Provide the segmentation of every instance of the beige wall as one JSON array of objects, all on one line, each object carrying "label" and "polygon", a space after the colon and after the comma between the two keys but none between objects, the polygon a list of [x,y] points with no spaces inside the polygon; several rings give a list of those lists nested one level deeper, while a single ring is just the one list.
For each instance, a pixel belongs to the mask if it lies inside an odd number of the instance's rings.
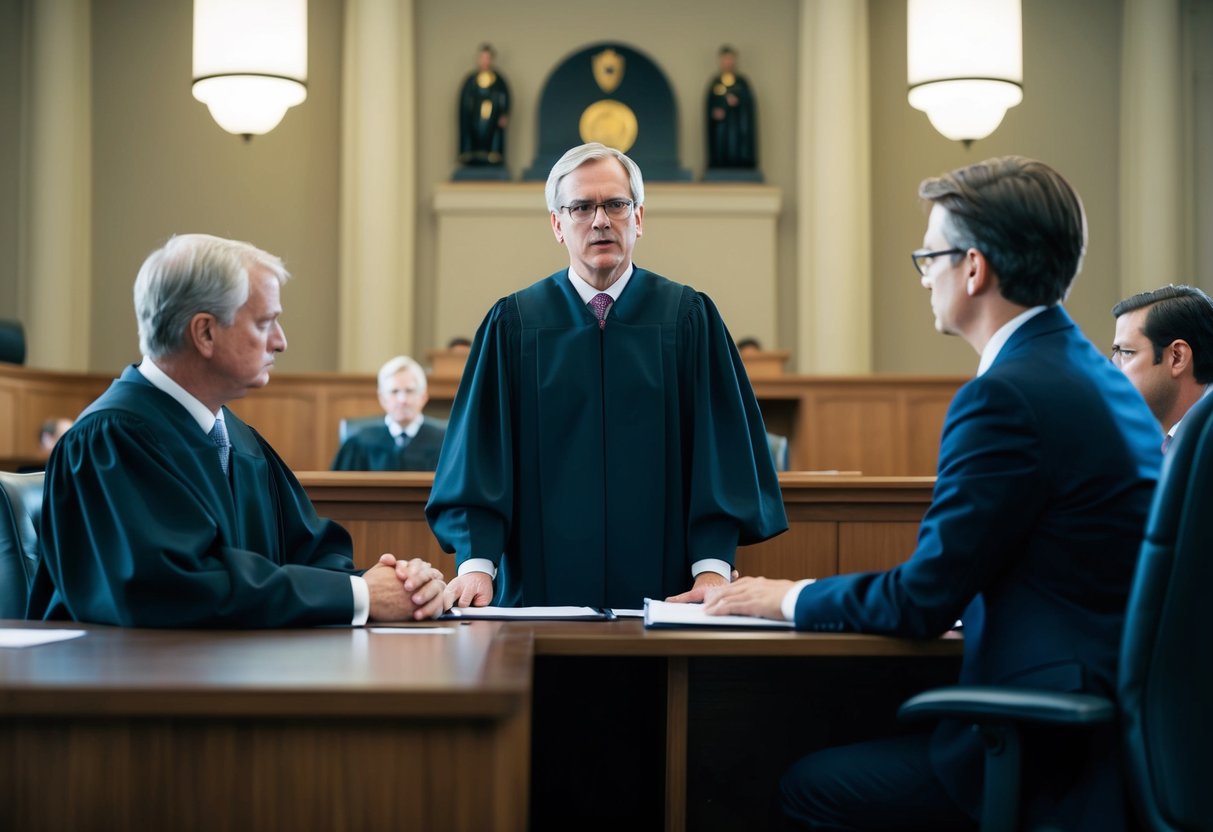
[{"label": "beige wall", "polygon": [[934,336],[929,303],[909,260],[909,252],[921,245],[926,215],[915,194],[921,179],[996,155],[1019,154],[1044,160],[1062,172],[1083,197],[1090,227],[1088,255],[1066,306],[1083,330],[1100,347],[1110,343],[1113,325],[1109,309],[1120,298],[1118,239],[1118,100],[1120,3],[1103,0],[1023,0],[1024,102],[1010,110],[997,132],[967,148],[943,138],[930,125],[925,115],[906,103],[906,12],[902,0],[873,0],[870,15],[872,70],[873,289],[874,355],[878,372],[973,372],[977,355],[961,339]]},{"label": "beige wall", "polygon": [[[91,370],[114,370],[136,356],[129,287],[145,253],[175,231],[200,230],[247,239],[284,256],[297,278],[284,295],[290,349],[281,365],[289,371],[335,370],[337,336],[342,0],[310,0],[309,98],[273,132],[248,144],[221,131],[190,94],[191,0],[92,0],[93,223],[92,280]],[[870,0],[873,317],[874,371],[925,373],[971,372],[976,360],[964,343],[933,334],[926,296],[917,283],[906,254],[920,243],[924,217],[914,193],[921,178],[996,154],[1019,153],[1044,159],[1065,172],[1084,197],[1090,217],[1091,247],[1068,308],[1101,347],[1111,333],[1110,307],[1120,296],[1118,245],[1118,124],[1121,3],[1114,0],[1024,0],[1025,98],[994,135],[967,150],[940,137],[905,101],[905,0]],[[549,0],[416,0],[417,288],[413,314],[416,354],[437,343],[434,194],[453,169],[456,143],[455,98],[481,39],[493,42],[515,98],[507,161],[516,178],[532,161],[538,93],[549,70],[566,55],[593,42],[619,38],[654,57],[669,75],[678,102],[682,161],[697,175],[703,170],[702,100],[721,42],[740,48],[740,68],[757,88],[762,169],[783,194],[778,226],[777,347],[795,351],[797,172],[796,114],[800,2],[771,0],[741,6],[725,0],[619,0],[609,8]],[[18,301],[20,130],[20,85],[13,81],[19,21],[34,0],[0,0],[0,313]],[[481,268],[499,277],[502,293],[541,275],[511,268],[511,258],[487,251]],[[473,329],[485,310],[479,300],[466,309],[467,330]],[[545,272],[563,265],[563,250],[551,242]],[[1208,0],[1184,0],[1187,8],[1207,21]],[[696,275],[669,269],[672,277],[694,283]],[[705,246],[729,246],[728,238],[703,241]]]},{"label": "beige wall", "polygon": [[93,3],[94,189],[92,370],[116,370],[139,355],[130,293],[135,274],[145,255],[175,232],[204,232],[247,240],[283,257],[296,279],[285,288],[283,321],[291,347],[279,364],[287,371],[324,370],[335,368],[337,273],[340,54],[342,11],[340,0],[319,0],[309,3],[309,78],[307,102],[289,110],[279,128],[248,143],[221,130],[190,93],[192,62],[192,2],[188,0],[108,0]]},{"label": "beige wall", "polygon": [[23,3],[19,0],[0,0],[0,318],[21,319],[24,311],[19,308],[18,269],[20,162],[19,128],[22,123],[21,115]]}]

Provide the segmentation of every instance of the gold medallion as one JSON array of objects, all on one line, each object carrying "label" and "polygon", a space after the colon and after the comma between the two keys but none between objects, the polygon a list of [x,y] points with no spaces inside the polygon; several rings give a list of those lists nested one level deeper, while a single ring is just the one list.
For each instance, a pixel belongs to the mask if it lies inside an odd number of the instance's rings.
[{"label": "gold medallion", "polygon": [[592,56],[591,60],[593,74],[596,82],[603,92],[610,94],[618,87],[623,78],[625,63],[625,59],[613,49],[608,48],[602,52]]},{"label": "gold medallion", "polygon": [[625,153],[633,146],[638,134],[638,121],[634,112],[626,105],[616,100],[604,99],[591,104],[583,111],[579,123],[580,136],[584,142],[598,142]]}]

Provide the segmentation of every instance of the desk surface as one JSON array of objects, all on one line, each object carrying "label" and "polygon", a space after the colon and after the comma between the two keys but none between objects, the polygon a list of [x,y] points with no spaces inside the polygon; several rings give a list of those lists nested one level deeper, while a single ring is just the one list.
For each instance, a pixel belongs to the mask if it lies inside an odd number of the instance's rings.
[{"label": "desk surface", "polygon": [[[0,621],[2,627],[85,629],[83,638],[26,648],[0,648],[0,714],[42,713],[183,715],[207,713],[252,716],[365,716],[372,712],[436,716],[498,715],[514,707],[530,688],[532,656],[772,657],[899,657],[960,655],[963,642],[954,635],[923,641],[869,635],[801,633],[764,630],[645,630],[639,619],[613,622],[535,621],[449,623],[391,627],[243,631],[130,629],[86,624]],[[417,633],[438,626],[445,634]]]},{"label": "desk surface", "polygon": [[85,637],[33,647],[0,649],[0,714],[192,715],[365,717],[371,714],[407,714],[411,716],[500,716],[524,702],[530,687],[530,648],[526,632],[503,633],[500,622],[442,628],[448,633],[414,633],[378,633],[370,629],[331,628],[254,631],[200,631],[131,629],[94,625],[1,621],[3,627],[86,629]]}]

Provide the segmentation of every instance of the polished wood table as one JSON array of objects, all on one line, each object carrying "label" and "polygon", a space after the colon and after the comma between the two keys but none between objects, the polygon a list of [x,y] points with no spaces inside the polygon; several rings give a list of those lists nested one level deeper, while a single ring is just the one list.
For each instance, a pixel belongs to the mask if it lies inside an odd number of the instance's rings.
[{"label": "polished wood table", "polygon": [[[498,623],[472,627],[452,626],[448,634],[400,634],[348,628],[270,631],[153,631],[84,625],[85,637],[36,647],[0,649],[0,828],[11,830],[211,830],[228,829],[353,830],[525,830],[529,772],[531,652],[527,632],[504,633]],[[475,796],[458,786],[474,771]],[[37,623],[0,622],[0,626],[42,627]]]},{"label": "polished wood table", "polygon": [[[477,622],[383,628],[262,631],[156,631],[80,625],[88,634],[79,639],[23,649],[0,648],[0,829],[583,829],[627,823],[629,828],[728,829],[762,816],[779,772],[797,755],[823,745],[887,730],[899,698],[954,677],[962,642],[954,637],[920,642],[872,636],[739,630],[645,630],[638,619],[609,622]],[[76,627],[32,622],[0,622],[21,628]],[[439,627],[445,634],[396,632]]]}]

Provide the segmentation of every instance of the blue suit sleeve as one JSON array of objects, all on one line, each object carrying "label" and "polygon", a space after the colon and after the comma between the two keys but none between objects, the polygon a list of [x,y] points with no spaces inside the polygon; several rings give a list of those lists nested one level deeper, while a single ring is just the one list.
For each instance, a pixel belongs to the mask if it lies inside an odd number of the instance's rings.
[{"label": "blue suit sleeve", "polygon": [[938,475],[932,502],[921,524],[916,549],[908,560],[888,571],[842,575],[819,580],[801,591],[796,608],[797,629],[869,632],[920,637],[935,636],[949,629],[974,597],[1014,564],[1042,510],[1047,491],[1043,486],[1040,429],[1031,407],[1013,386],[994,380],[978,379],[961,388],[949,409],[941,443]]}]

